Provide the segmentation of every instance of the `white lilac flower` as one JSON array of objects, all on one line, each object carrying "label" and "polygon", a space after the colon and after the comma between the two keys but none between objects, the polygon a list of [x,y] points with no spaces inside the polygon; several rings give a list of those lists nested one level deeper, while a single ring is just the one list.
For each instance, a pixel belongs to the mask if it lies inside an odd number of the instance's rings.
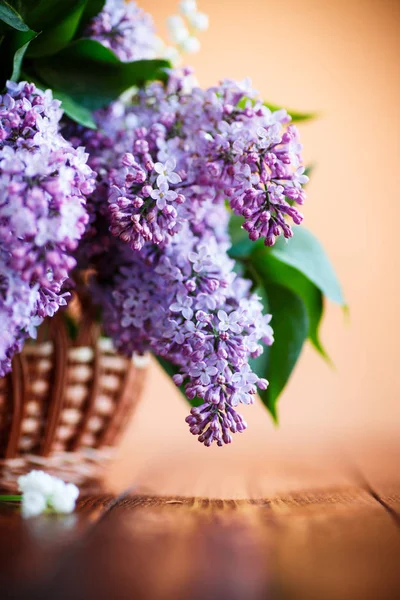
[{"label": "white lilac flower", "polygon": [[53,478],[54,480],[53,490],[51,496],[48,501],[51,508],[57,513],[68,514],[74,511],[77,499],[79,495],[79,489],[73,483],[66,483],[60,479]]},{"label": "white lilac flower", "polygon": [[191,35],[179,42],[179,46],[181,50],[182,51],[189,54],[193,54],[199,52],[200,48],[200,41],[196,37]]},{"label": "white lilac flower", "polygon": [[197,12],[197,4],[196,0],[182,0],[179,4],[179,8],[181,13],[187,17]]},{"label": "white lilac flower", "polygon": [[177,15],[171,15],[167,20],[167,25],[169,36],[172,42],[179,44],[181,44],[190,36],[190,32],[187,28],[185,23],[181,16]]},{"label": "white lilac flower", "polygon": [[209,25],[209,18],[207,14],[199,12],[192,12],[187,15],[188,21],[193,28],[199,31],[204,31],[208,29]]},{"label": "white lilac flower", "polygon": [[29,474],[18,477],[18,484],[19,488],[22,493],[22,515],[27,518],[37,516],[47,510],[62,514],[69,514],[75,509],[76,501],[79,495],[79,490],[74,484],[66,483],[60,479],[38,470],[33,470]]},{"label": "white lilac flower", "polygon": [[29,518],[41,515],[46,509],[47,507],[47,502],[46,498],[42,493],[35,491],[28,491],[23,494],[21,508],[23,518]]}]

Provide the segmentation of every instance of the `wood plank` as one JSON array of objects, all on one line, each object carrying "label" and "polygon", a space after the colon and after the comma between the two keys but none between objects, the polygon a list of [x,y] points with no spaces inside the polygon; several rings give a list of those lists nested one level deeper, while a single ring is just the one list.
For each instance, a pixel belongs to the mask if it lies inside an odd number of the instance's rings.
[{"label": "wood plank", "polygon": [[46,581],[49,576],[59,563],[60,557],[64,552],[73,550],[74,546],[115,500],[114,496],[106,495],[82,498],[78,504],[77,510],[74,514],[65,516],[47,515],[35,519],[23,520],[19,513],[19,509],[10,503],[0,505],[0,591],[0,596],[3,600],[3,590],[6,590],[9,598],[29,597],[30,591],[41,581]]},{"label": "wood plank", "polygon": [[160,600],[196,598],[263,600],[272,596],[286,599],[363,600],[399,597],[398,561],[400,556],[400,535],[384,508],[362,488],[348,487],[328,490],[309,490],[260,500],[212,500],[205,498],[134,496],[125,497],[112,506],[110,498],[94,498],[84,501],[83,510],[103,506],[109,507],[101,518],[72,546],[64,548],[46,576],[30,585],[29,594],[19,599],[62,600],[77,598],[117,599],[146,598]]}]

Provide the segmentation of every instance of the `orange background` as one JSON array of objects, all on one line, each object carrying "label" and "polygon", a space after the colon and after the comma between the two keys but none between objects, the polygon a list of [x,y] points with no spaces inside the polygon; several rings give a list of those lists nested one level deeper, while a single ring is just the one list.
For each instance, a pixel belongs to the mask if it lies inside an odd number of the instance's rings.
[{"label": "orange background", "polygon": [[[236,435],[232,446],[206,449],[191,436],[183,419],[189,410],[177,392],[156,366],[152,366],[142,401],[121,444],[116,465],[110,473],[109,482],[116,488],[131,482],[158,492],[231,496],[260,493],[253,477],[250,491],[246,478],[251,469],[264,467],[259,486],[269,475],[265,466],[282,464],[295,476],[297,461],[306,461],[312,469],[314,457],[333,447],[363,449],[376,444],[377,452],[384,452],[388,442],[399,437],[400,405],[398,375],[399,364],[399,319],[398,310],[400,261],[398,223],[399,108],[400,104],[399,63],[399,31],[400,3],[393,0],[283,0],[272,2],[261,0],[199,0],[199,8],[210,16],[210,31],[201,34],[202,51],[186,60],[195,67],[201,86],[211,85],[225,77],[240,79],[251,75],[254,86],[271,102],[299,110],[318,110],[320,119],[300,127],[306,160],[317,164],[308,189],[305,225],[318,235],[327,250],[341,280],[350,309],[350,319],[347,323],[338,307],[328,304],[321,336],[335,363],[335,371],[328,367],[310,347],[306,348],[279,405],[280,427],[276,429],[261,404],[243,410],[249,426],[244,435]],[[161,31],[166,17],[177,10],[177,0],[142,0],[141,6],[153,15]]]}]

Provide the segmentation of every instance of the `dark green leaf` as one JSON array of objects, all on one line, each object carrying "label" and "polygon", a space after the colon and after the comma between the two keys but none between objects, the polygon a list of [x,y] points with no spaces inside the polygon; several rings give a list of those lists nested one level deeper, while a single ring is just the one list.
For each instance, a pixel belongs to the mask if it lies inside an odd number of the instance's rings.
[{"label": "dark green leaf", "polygon": [[24,21],[21,16],[14,7],[4,0],[0,0],[0,20],[8,25],[14,29],[21,31],[29,31],[29,27]]},{"label": "dark green leaf", "polygon": [[23,16],[25,21],[29,26],[32,29],[39,31],[49,30],[65,20],[66,17],[73,11],[77,4],[77,0],[23,0],[21,4],[21,13]]},{"label": "dark green leaf", "polygon": [[102,11],[105,4],[105,0],[87,0],[84,12],[83,13],[80,26],[80,30],[83,30],[87,23],[96,16]]},{"label": "dark green leaf", "polygon": [[325,251],[320,243],[314,235],[303,226],[293,226],[294,236],[288,240],[280,237],[271,249],[271,254],[281,261],[293,267],[302,273],[311,281],[331,300],[343,306],[345,302],[339,282],[333,268]]},{"label": "dark green leaf", "polygon": [[89,59],[101,63],[120,64],[121,62],[114,52],[99,42],[95,40],[87,38],[83,38],[75,41],[70,45],[68,49],[62,56],[66,55],[69,59],[73,61],[85,59]]},{"label": "dark green leaf", "polygon": [[309,329],[309,325],[306,308],[302,300],[295,294],[286,288],[276,285],[268,285],[267,292],[270,312],[273,316],[271,323],[274,330],[274,336],[275,340],[272,346],[267,349],[266,361],[267,371],[257,372],[260,377],[268,378],[269,383],[267,390],[258,392],[262,401],[271,414],[275,421],[277,421],[277,401],[288,380],[300,354]]},{"label": "dark green leaf", "polygon": [[[54,98],[60,100],[62,104],[61,107],[64,111],[66,115],[76,122],[90,129],[96,129],[97,127],[91,112],[84,107],[78,104],[65,93],[53,89],[52,92]],[[38,89],[46,90],[48,86],[37,78],[31,75],[32,74],[23,73],[23,78],[35,84]]]},{"label": "dark green leaf", "polygon": [[40,34],[30,31],[24,34],[26,39],[25,43],[15,51],[13,59],[13,68],[12,73],[10,79],[13,81],[18,81],[20,77],[22,62],[24,58],[26,52],[32,40],[33,40]]},{"label": "dark green leaf", "polygon": [[76,0],[71,4],[69,12],[64,15],[62,19],[58,21],[52,26],[43,32],[41,36],[31,45],[27,54],[31,57],[42,57],[54,54],[66,46],[73,38],[77,30],[86,4],[86,0]]},{"label": "dark green leaf", "polygon": [[[288,114],[292,117],[292,122],[296,122],[312,120],[318,116],[318,114],[313,112],[302,112],[286,109]],[[270,103],[264,102],[264,105],[272,111],[277,111],[282,109],[284,107]]]},{"label": "dark green leaf", "polygon": [[230,257],[236,259],[244,259],[250,256],[255,249],[264,247],[264,242],[263,237],[256,241],[249,240],[248,232],[241,227],[244,222],[244,218],[241,216],[232,214],[229,223],[229,234],[231,239],[232,245],[228,252]]},{"label": "dark green leaf", "polygon": [[308,177],[310,178],[315,168],[315,163],[310,163],[305,169],[304,174]]},{"label": "dark green leaf", "polygon": [[319,328],[323,313],[323,297],[321,292],[304,274],[292,267],[280,261],[271,253],[270,249],[264,247],[256,250],[251,257],[251,262],[267,290],[270,284],[276,284],[287,288],[299,296],[306,307],[309,325],[308,337],[315,347],[325,359],[330,360],[319,338]]},{"label": "dark green leaf", "polygon": [[229,233],[232,244],[229,254],[232,258],[241,258],[248,257],[254,249],[254,242],[251,241],[248,236],[248,232],[241,227],[245,219],[241,216],[232,214],[229,223]]},{"label": "dark green leaf", "polygon": [[[172,379],[173,376],[179,373],[180,369],[175,365],[166,359],[159,356],[154,357],[160,365],[168,376]],[[191,400],[187,398],[185,392],[183,385],[178,387],[182,395],[188,403],[192,406],[198,406],[202,401],[197,398]]]},{"label": "dark green leaf", "polygon": [[167,78],[165,70],[170,66],[167,60],[144,60],[127,63],[120,62],[113,52],[105,48],[95,40],[78,40],[54,56],[35,61],[35,70],[42,80],[50,87],[65,93],[76,102],[91,110],[102,107],[115,99],[132,86],[138,86],[150,80]]},{"label": "dark green leaf", "polygon": [[91,112],[83,106],[77,103],[65,93],[53,89],[53,97],[61,101],[62,105],[61,107],[64,111],[66,115],[76,122],[90,129],[96,129],[97,127]]}]

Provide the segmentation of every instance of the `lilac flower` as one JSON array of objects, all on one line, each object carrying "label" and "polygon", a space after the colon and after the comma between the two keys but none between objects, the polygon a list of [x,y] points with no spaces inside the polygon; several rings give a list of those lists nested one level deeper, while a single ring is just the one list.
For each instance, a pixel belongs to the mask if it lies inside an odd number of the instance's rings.
[{"label": "lilac flower", "polygon": [[155,163],[154,170],[159,174],[157,178],[157,184],[159,187],[162,183],[169,182],[173,184],[177,184],[181,182],[181,177],[176,173],[174,171],[176,167],[176,160],[173,158],[169,158],[164,164],[160,162]]},{"label": "lilac flower", "polygon": [[181,313],[185,319],[190,319],[193,315],[193,311],[191,307],[193,302],[191,297],[188,296],[183,293],[178,292],[177,296],[176,301],[171,304],[169,309],[174,313]]},{"label": "lilac flower", "polygon": [[[183,386],[188,397],[202,399],[202,406],[193,409],[187,420],[190,430],[205,445],[231,443],[233,434],[243,432],[247,425],[236,409],[238,404],[252,404],[257,389],[266,389],[268,383],[251,371],[247,361],[262,354],[264,344],[272,344],[271,315],[263,315],[260,299],[252,293],[250,283],[235,273],[234,263],[227,255],[229,247],[227,200],[232,211],[243,217],[243,226],[252,241],[264,237],[264,243],[271,246],[278,235],[291,236],[290,219],[299,224],[302,217],[295,205],[304,203],[305,195],[302,186],[306,181],[301,161],[301,148],[297,132],[285,111],[272,112],[264,106],[248,81],[238,83],[227,81],[204,91],[192,85],[191,70],[182,71],[171,71],[167,84],[153,83],[138,91],[129,107],[118,102],[97,114],[99,131],[83,132],[82,140],[90,153],[90,165],[100,173],[97,188],[90,201],[91,224],[83,246],[95,274],[92,281],[93,294],[103,310],[103,325],[119,350],[126,353],[150,351],[173,362],[180,369],[173,381]],[[98,241],[100,230],[102,245]]]},{"label": "lilac flower", "polygon": [[23,82],[17,84],[9,82],[5,94],[0,97],[1,131],[0,140],[0,288],[0,319],[2,326],[0,333],[0,377],[10,370],[13,353],[20,351],[26,337],[35,337],[37,327],[44,317],[53,315],[66,301],[63,286],[76,262],[72,254],[84,232],[87,221],[86,196],[94,190],[94,173],[86,163],[88,156],[81,148],[74,149],[57,131],[62,113],[59,108],[59,102],[52,99],[50,92],[40,92],[34,85]]},{"label": "lilac flower", "polygon": [[190,252],[188,256],[191,263],[193,263],[193,270],[197,273],[199,273],[213,265],[213,261],[212,261],[206,246],[202,246],[197,253],[195,252]]},{"label": "lilac flower", "polygon": [[132,1],[128,2],[124,0],[107,0],[103,9],[88,25],[85,35],[100,42],[104,46],[111,49],[123,61],[129,61],[152,58],[156,56],[157,41],[151,16],[138,7],[136,2]]},{"label": "lilac flower", "polygon": [[155,199],[157,208],[161,210],[165,208],[168,202],[172,202],[178,197],[175,191],[169,190],[169,186],[166,182],[158,183],[160,189],[153,189],[150,194],[151,198]]},{"label": "lilac flower", "polygon": [[242,328],[238,322],[241,318],[239,311],[234,311],[228,315],[224,310],[218,310],[217,316],[219,321],[218,326],[219,331],[231,331],[235,333],[240,333],[242,330]]},{"label": "lilac flower", "polygon": [[211,377],[216,375],[218,373],[218,369],[214,366],[210,365],[203,361],[201,361],[196,363],[189,369],[188,374],[195,379],[199,378],[201,385],[205,386],[209,385],[211,381]]}]

